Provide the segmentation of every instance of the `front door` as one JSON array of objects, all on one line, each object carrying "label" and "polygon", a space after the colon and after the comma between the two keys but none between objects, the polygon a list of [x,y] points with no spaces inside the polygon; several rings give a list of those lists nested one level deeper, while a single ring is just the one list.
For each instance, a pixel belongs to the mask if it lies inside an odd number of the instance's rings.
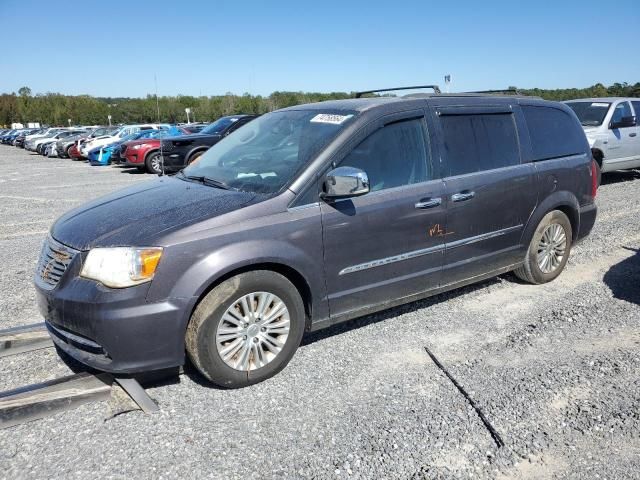
[{"label": "front door", "polygon": [[521,239],[524,228],[537,203],[537,189],[534,165],[529,163],[521,164],[520,150],[515,115],[510,106],[495,108],[479,108],[469,109],[452,107],[436,110],[443,148],[445,193],[448,204],[447,210],[443,282],[447,284],[463,281],[494,271],[522,260]]},{"label": "front door", "polygon": [[[637,144],[634,137],[637,136],[637,126],[629,126],[618,128],[608,128],[606,143],[603,147],[604,159],[608,171],[612,170],[621,169],[632,168],[636,165],[635,158],[637,154],[634,148]],[[612,114],[611,123],[618,122],[624,118],[633,116],[631,105],[628,101],[623,101],[616,105]]]},{"label": "front door", "polygon": [[332,202],[323,202],[321,206],[325,255],[325,271],[330,308],[332,317],[379,305],[439,286],[442,263],[443,236],[445,215],[444,184],[434,172],[430,156],[423,113],[418,111],[387,123],[382,122],[337,163],[341,166],[356,167],[366,172],[370,182],[370,193],[359,197]]}]

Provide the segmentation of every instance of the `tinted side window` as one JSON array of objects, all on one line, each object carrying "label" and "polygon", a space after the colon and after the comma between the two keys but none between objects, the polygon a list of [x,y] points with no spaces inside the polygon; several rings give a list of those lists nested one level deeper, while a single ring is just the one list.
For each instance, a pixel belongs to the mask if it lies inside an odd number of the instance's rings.
[{"label": "tinted side window", "polygon": [[623,102],[616,105],[612,118],[612,122],[617,122],[621,121],[624,117],[628,117],[632,116],[631,107],[628,102]]},{"label": "tinted side window", "polygon": [[341,166],[351,166],[365,171],[369,178],[371,191],[375,191],[422,182],[430,179],[431,175],[427,173],[427,158],[423,124],[419,118],[395,123],[386,126],[373,133],[352,150],[341,162]]},{"label": "tinted side window", "polygon": [[448,175],[453,176],[516,165],[520,163],[519,146],[513,115],[509,113],[501,114],[482,114],[442,115],[440,119],[443,132],[444,146],[447,153],[448,169]]},{"label": "tinted side window", "polygon": [[633,101],[631,102],[632,104],[635,112],[636,120],[636,125],[640,125],[640,101]]},{"label": "tinted side window", "polygon": [[236,130],[248,122],[248,119],[240,118],[231,124],[227,129],[225,133],[228,134]]},{"label": "tinted side window", "polygon": [[578,123],[567,113],[559,109],[541,106],[521,106],[523,111],[530,135],[534,160],[543,160],[584,153],[587,147],[584,132]]}]

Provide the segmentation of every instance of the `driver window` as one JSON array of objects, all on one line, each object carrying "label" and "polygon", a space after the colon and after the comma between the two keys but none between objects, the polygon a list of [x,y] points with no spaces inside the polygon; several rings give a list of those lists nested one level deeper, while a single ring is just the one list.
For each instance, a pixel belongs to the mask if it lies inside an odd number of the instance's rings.
[{"label": "driver window", "polygon": [[612,122],[619,122],[625,117],[629,117],[633,115],[631,109],[629,102],[622,102],[616,106],[613,115]]},{"label": "driver window", "polygon": [[427,169],[427,156],[422,119],[413,119],[390,124],[373,133],[353,149],[343,160],[339,165],[354,167],[365,171],[369,177],[370,192],[423,182],[432,178]]}]

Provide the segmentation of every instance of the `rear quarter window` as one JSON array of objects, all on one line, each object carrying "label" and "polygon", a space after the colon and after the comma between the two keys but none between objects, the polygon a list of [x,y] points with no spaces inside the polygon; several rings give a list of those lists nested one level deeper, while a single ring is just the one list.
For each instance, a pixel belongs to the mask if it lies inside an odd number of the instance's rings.
[{"label": "rear quarter window", "polygon": [[567,113],[557,108],[542,106],[529,106],[525,105],[521,107],[526,121],[530,136],[534,161],[546,160],[584,153],[587,145],[584,132],[578,122]]}]

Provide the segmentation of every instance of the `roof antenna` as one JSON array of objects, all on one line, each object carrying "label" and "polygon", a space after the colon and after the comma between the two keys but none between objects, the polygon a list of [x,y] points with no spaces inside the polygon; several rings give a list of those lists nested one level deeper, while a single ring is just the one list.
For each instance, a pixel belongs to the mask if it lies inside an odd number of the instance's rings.
[{"label": "roof antenna", "polygon": [[[156,72],[154,74],[155,90],[156,101],[157,113],[157,119],[158,125],[160,122],[160,113],[158,93],[157,78]],[[164,171],[164,164],[162,148],[162,138],[160,138],[160,169],[159,176],[164,176],[165,172]]]}]

